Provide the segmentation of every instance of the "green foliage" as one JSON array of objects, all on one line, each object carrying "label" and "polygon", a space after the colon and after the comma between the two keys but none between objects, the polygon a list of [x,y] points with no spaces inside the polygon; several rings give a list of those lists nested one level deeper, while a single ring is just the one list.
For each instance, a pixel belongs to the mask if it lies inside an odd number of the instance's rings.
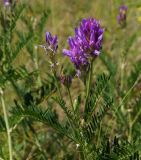
[{"label": "green foliage", "polygon": [[128,79],[128,86],[131,87],[139,77],[141,73],[141,64],[140,66],[141,61],[138,61],[134,66],[133,70],[132,70]]},{"label": "green foliage", "polygon": [[24,32],[24,34],[18,33],[18,34],[20,41],[18,41],[17,45],[16,43],[16,47],[17,48],[13,49],[12,53],[13,52],[12,56],[12,60],[14,60],[17,56],[20,51],[24,48],[33,37],[34,36],[33,32],[29,32],[26,36]]},{"label": "green foliage", "polygon": [[73,113],[71,112],[73,111],[71,111],[67,108],[63,99],[55,98],[54,99],[60,106],[63,110],[67,117],[75,122],[75,118],[77,117],[74,117]]},{"label": "green foliage", "polygon": [[[93,113],[98,103],[100,103],[99,101],[104,98],[104,94],[107,95],[105,94],[107,89],[109,80],[110,80],[110,76],[106,75],[107,74],[103,74],[98,76],[96,81],[94,85],[91,89],[90,93],[90,97],[88,101],[87,106],[85,106],[85,113],[87,116],[88,118]],[[108,98],[110,98],[109,96]]]},{"label": "green foliage", "polygon": [[111,99],[106,99],[105,104],[102,104],[104,105],[99,107],[99,111],[90,117],[89,116],[89,121],[86,121],[86,123],[84,123],[83,130],[85,137],[85,139],[89,142],[91,141],[94,136],[97,129],[99,129],[100,125],[100,122],[101,124],[103,118],[106,114],[107,111],[111,106],[113,102]]},{"label": "green foliage", "polygon": [[131,160],[129,159],[137,160],[139,159],[139,155],[138,151],[139,151],[141,146],[139,144],[133,143],[135,144],[129,144],[131,143],[124,141],[126,140],[120,141],[115,137],[113,141],[114,142],[105,141],[108,142],[104,144],[105,148],[103,148],[102,152],[99,150],[101,152],[101,156],[99,158],[103,160],[111,159],[112,160],[119,160],[117,159],[124,160]]},{"label": "green foliage", "polygon": [[110,57],[103,51],[101,55],[100,56],[100,57],[102,61],[106,66],[108,70],[111,75],[115,75],[116,73],[116,67],[114,63],[112,62]]},{"label": "green foliage", "polygon": [[[51,111],[51,109],[49,108],[46,110],[45,111],[41,110],[40,105],[39,107],[33,106],[28,106],[27,108],[23,107],[21,109],[21,106],[18,106],[16,107],[12,110],[13,115],[14,113],[15,118],[22,117],[28,117],[32,118],[37,121],[39,121],[43,123],[47,124],[54,128],[54,129],[59,130],[60,133],[65,133],[65,128],[62,127],[64,126],[61,126],[61,123],[60,125],[57,119],[57,114],[56,116],[55,112]],[[23,109],[24,108],[26,109]]]},{"label": "green foliage", "polygon": [[22,4],[20,5],[16,6],[18,7],[14,6],[13,5],[13,10],[11,11],[12,15],[9,16],[12,16],[10,20],[12,21],[9,23],[11,23],[9,29],[9,30],[11,34],[16,27],[16,24],[17,22],[20,18],[23,12],[26,8],[26,4]]}]

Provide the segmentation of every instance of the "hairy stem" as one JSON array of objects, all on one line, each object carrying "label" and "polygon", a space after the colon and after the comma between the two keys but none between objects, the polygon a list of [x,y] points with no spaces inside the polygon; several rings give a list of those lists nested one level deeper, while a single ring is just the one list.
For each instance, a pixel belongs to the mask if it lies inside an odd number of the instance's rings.
[{"label": "hairy stem", "polygon": [[11,140],[10,129],[8,119],[8,117],[5,104],[3,96],[3,92],[1,88],[0,89],[0,95],[2,107],[4,115],[4,119],[6,127],[7,134],[8,140],[9,155],[9,160],[12,160],[12,144]]}]

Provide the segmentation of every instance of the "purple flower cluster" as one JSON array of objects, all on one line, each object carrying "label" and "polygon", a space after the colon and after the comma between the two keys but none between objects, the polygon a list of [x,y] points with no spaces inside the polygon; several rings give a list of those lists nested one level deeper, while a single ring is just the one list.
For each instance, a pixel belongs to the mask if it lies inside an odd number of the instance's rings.
[{"label": "purple flower cluster", "polygon": [[6,6],[10,6],[8,5],[12,4],[12,0],[4,0],[4,5]]},{"label": "purple flower cluster", "polygon": [[58,41],[57,36],[52,36],[50,32],[46,32],[46,39],[47,49],[52,51],[55,52],[56,52],[56,51],[58,47]]},{"label": "purple flower cluster", "polygon": [[75,29],[75,36],[73,37],[69,37],[68,40],[69,45],[70,49],[69,50],[65,49],[63,49],[63,51],[64,55],[69,56],[71,60],[74,64],[76,68],[80,70],[86,66],[89,65],[90,61],[90,59],[98,56],[102,47],[103,34],[104,30],[100,25],[99,21],[96,20],[92,18],[87,18],[89,19],[83,19],[79,27]]},{"label": "purple flower cluster", "polygon": [[126,24],[127,10],[128,9],[127,6],[123,5],[119,7],[119,13],[117,17],[117,20],[120,25],[125,25]]}]

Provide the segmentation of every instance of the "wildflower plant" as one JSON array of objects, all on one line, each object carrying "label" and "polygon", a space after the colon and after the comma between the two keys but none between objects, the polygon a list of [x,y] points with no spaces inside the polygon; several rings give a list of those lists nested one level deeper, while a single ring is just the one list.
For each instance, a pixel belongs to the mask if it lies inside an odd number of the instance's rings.
[{"label": "wildflower plant", "polygon": [[[109,51],[114,55],[110,56],[106,47],[107,35],[112,36],[108,32],[106,26],[102,27],[102,20],[98,20],[94,18],[83,18],[79,24],[74,30],[74,36],[68,36],[69,49],[60,45],[61,37],[57,36],[46,30],[46,23],[51,11],[45,9],[38,19],[25,16],[26,13],[33,14],[32,10],[23,3],[19,3],[15,1],[15,5],[11,5],[12,1],[3,1],[5,7],[2,8],[0,18],[1,23],[0,28],[1,33],[0,38],[0,100],[1,104],[0,121],[0,151],[0,159],[61,159],[104,160],[113,159],[111,160],[127,159],[139,160],[141,153],[141,147],[140,143],[141,135],[140,118],[141,111],[140,107],[141,103],[140,89],[141,71],[140,61],[136,61],[136,65],[130,69],[126,68],[127,63],[126,60],[137,37],[136,33],[120,42],[116,39],[113,43],[115,48]],[[126,23],[127,7],[123,6],[119,9],[118,21],[121,26]],[[26,29],[22,31],[18,25],[19,21]],[[13,96],[9,99],[9,94],[12,89]],[[70,63],[73,64],[73,71],[70,71]],[[70,59],[69,63],[66,67],[66,59]],[[60,59],[63,59],[65,62],[62,66]],[[117,48],[121,47],[121,42],[123,47],[120,51]],[[49,64],[44,69],[43,64]],[[23,53],[26,58],[22,58]],[[99,69],[103,66],[102,71]],[[116,56],[114,50],[116,48]]]},{"label": "wildflower plant", "polygon": [[119,24],[123,27],[126,25],[127,13],[128,7],[125,5],[123,5],[119,7],[119,13],[117,17],[117,20]]}]

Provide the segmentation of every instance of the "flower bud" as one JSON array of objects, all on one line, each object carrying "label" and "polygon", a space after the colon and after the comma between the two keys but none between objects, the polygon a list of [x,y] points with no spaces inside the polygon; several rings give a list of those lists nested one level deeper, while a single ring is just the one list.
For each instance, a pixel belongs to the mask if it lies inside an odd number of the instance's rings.
[{"label": "flower bud", "polygon": [[123,5],[119,7],[119,13],[117,17],[117,19],[118,23],[122,26],[125,26],[126,25],[127,13],[127,8],[128,10],[127,6]]}]

